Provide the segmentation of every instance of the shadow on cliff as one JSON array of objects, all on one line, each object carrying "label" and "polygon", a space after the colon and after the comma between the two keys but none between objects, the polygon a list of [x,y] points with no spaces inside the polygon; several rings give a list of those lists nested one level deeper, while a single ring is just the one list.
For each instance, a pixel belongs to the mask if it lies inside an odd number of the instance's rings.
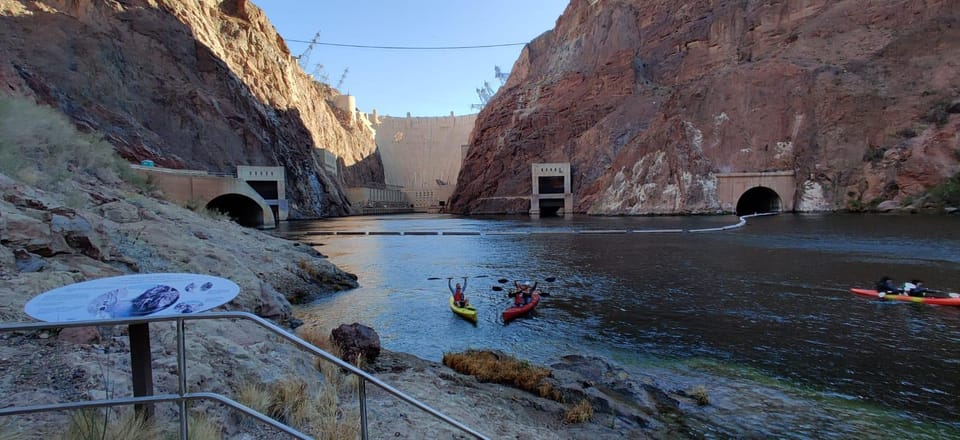
[{"label": "shadow on cliff", "polygon": [[[32,95],[39,101],[60,109],[85,132],[98,132],[114,145],[120,155],[135,163],[148,158],[161,166],[231,172],[236,165],[286,166],[288,197],[294,217],[346,215],[348,203],[340,182],[324,173],[312,137],[298,108],[281,110],[259,100],[249,86],[212,49],[198,40],[190,27],[165,10],[134,0],[119,11],[102,2],[77,2],[66,8],[54,3],[45,10],[35,4],[28,5],[31,15],[0,16],[0,52],[7,54],[1,72],[14,72],[0,77],[11,92]],[[360,176],[366,175],[357,165],[351,173]],[[243,13],[222,6],[221,13]],[[277,51],[290,55],[282,44]],[[377,163],[377,156],[364,162]]]}]

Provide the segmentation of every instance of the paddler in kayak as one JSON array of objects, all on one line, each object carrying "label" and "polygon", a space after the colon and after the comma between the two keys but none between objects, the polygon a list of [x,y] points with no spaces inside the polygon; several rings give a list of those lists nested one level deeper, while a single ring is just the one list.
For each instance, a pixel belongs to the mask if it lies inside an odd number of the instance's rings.
[{"label": "paddler in kayak", "polygon": [[876,290],[881,297],[886,294],[894,293],[899,294],[903,294],[903,291],[897,288],[893,280],[888,276],[883,276],[876,284]]},{"label": "paddler in kayak", "polygon": [[913,297],[922,297],[926,296],[927,289],[923,285],[923,281],[914,279],[904,283],[902,291],[906,294]]},{"label": "paddler in kayak", "polygon": [[515,280],[515,288],[516,286],[515,295],[515,305],[517,306],[524,305],[529,303],[535,290],[538,284],[535,281],[531,286],[531,282],[526,281],[522,284],[518,284]]},{"label": "paddler in kayak", "polygon": [[461,308],[465,307],[469,305],[469,301],[465,297],[464,293],[466,288],[467,283],[467,279],[465,276],[463,279],[463,284],[462,288],[460,283],[456,283],[455,289],[452,285],[451,287],[452,277],[448,279],[448,286],[453,296],[454,302],[456,306]]}]

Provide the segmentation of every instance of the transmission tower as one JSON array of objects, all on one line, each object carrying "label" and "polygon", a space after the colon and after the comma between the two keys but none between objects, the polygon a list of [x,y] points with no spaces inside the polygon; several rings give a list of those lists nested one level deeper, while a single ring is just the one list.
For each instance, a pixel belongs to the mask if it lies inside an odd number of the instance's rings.
[{"label": "transmission tower", "polygon": [[506,80],[508,79],[510,72],[502,72],[499,66],[495,66],[494,68],[495,72],[495,78],[499,80],[501,85],[504,85]]},{"label": "transmission tower", "polygon": [[303,53],[296,57],[300,66],[305,72],[309,70],[309,58],[312,51],[314,47],[319,41],[320,35],[319,30],[311,40],[306,48]]}]

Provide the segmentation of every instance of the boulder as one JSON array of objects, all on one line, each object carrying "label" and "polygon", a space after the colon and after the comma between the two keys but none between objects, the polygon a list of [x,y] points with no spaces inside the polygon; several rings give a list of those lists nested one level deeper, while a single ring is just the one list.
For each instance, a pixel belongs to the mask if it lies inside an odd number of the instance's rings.
[{"label": "boulder", "polygon": [[18,272],[38,272],[44,268],[45,264],[43,260],[40,256],[31,253],[23,248],[14,250],[13,254],[16,261],[16,267]]},{"label": "boulder", "polygon": [[358,359],[362,356],[367,363],[373,363],[380,354],[381,348],[379,335],[371,328],[358,323],[348,324],[344,324],[331,331],[331,340],[334,345],[340,349],[341,353],[340,355],[341,359],[352,364],[357,364]]},{"label": "boulder", "polygon": [[63,329],[58,336],[58,340],[74,344],[90,344],[99,343],[101,340],[101,336],[97,327],[73,327]]}]

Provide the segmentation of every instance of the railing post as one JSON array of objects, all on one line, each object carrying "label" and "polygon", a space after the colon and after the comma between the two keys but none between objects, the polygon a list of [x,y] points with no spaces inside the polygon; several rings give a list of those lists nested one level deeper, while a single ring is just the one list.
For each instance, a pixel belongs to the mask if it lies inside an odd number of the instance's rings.
[{"label": "railing post", "polygon": [[358,389],[361,423],[361,438],[364,440],[368,440],[367,417],[365,386],[366,380],[362,377],[358,376]]},{"label": "railing post", "polygon": [[176,320],[177,338],[177,352],[178,374],[178,391],[179,397],[178,402],[180,429],[180,440],[188,440],[188,415],[186,409],[186,401],[184,397],[187,392],[186,369],[185,338],[184,319],[180,318]]},{"label": "railing post", "polygon": [[[127,325],[129,338],[133,393],[135,397],[148,396],[153,395],[152,367],[152,361],[150,347],[150,334],[148,322]],[[153,415],[153,404],[140,404],[135,406],[136,413],[149,420]]]}]

